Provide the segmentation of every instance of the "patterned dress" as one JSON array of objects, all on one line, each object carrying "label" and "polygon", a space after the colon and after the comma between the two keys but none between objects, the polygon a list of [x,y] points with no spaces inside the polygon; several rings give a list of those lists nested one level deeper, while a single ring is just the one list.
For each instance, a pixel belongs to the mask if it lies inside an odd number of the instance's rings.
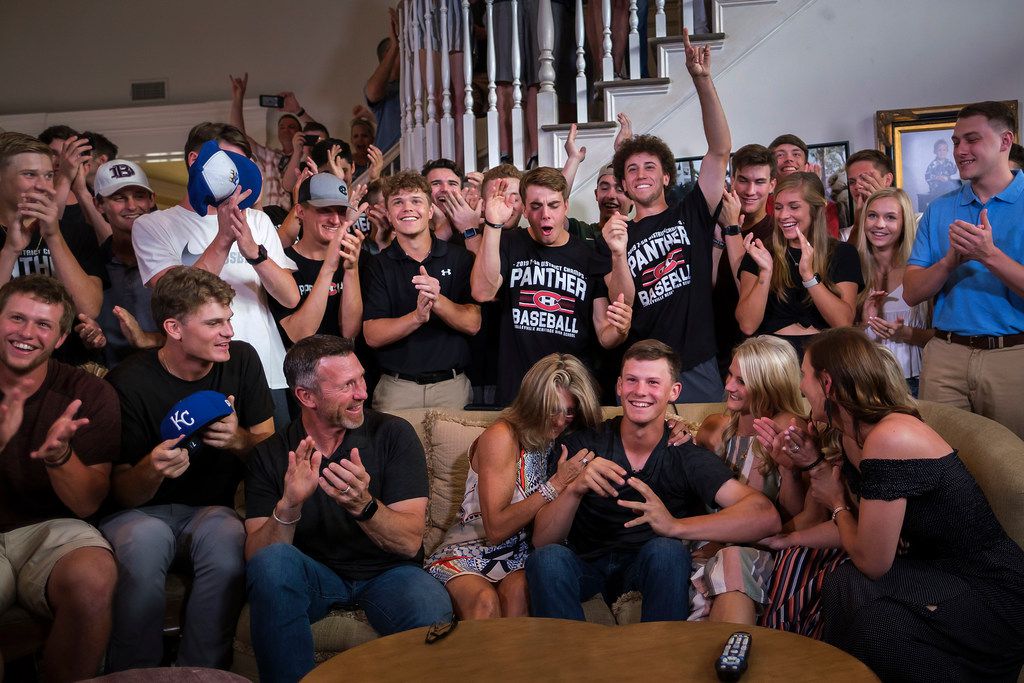
[{"label": "patterned dress", "polygon": [[[747,546],[735,545],[723,545],[710,543],[693,550],[693,565],[695,569],[691,579],[695,592],[689,621],[705,620],[710,613],[711,603],[714,597],[723,593],[734,591],[742,592],[752,599],[758,607],[764,605],[768,598],[767,589],[772,577],[774,562],[771,552]],[[727,442],[723,459],[735,472],[737,480],[763,493],[773,502],[777,502],[780,490],[780,478],[777,470],[764,475],[759,470],[759,458],[753,450],[755,437],[735,435]]]},{"label": "patterned dress", "polygon": [[[512,572],[523,569],[530,549],[530,536],[525,527],[500,544],[490,546],[486,539],[480,504],[478,475],[471,465],[468,472],[465,494],[458,521],[448,531],[439,547],[426,561],[424,568],[442,583],[462,574],[476,574],[495,584]],[[547,465],[549,452],[521,450],[517,461],[514,491],[510,502],[514,504],[531,495],[547,478]]]}]

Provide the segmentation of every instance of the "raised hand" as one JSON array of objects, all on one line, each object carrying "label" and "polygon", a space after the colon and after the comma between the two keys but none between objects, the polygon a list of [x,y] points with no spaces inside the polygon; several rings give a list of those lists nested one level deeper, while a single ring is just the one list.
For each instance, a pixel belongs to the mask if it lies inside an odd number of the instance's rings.
[{"label": "raised hand", "polygon": [[585,146],[579,148],[576,143],[577,127],[574,122],[570,128],[564,147],[567,158],[567,160],[582,163],[585,159],[587,150]]},{"label": "raised hand", "polygon": [[670,430],[669,438],[667,442],[669,446],[677,446],[692,440],[692,435],[685,421],[678,416],[666,415],[665,421]]},{"label": "raised hand", "polygon": [[628,238],[627,217],[616,210],[608,219],[602,227],[601,232],[603,238],[612,254],[616,256],[624,255],[628,244]]},{"label": "raised hand", "polygon": [[127,309],[119,306],[114,306],[113,312],[119,323],[122,333],[127,341],[135,348],[151,348],[158,344],[154,343],[153,335],[143,331],[135,316],[130,313]]},{"label": "raised hand", "polygon": [[75,419],[75,415],[83,403],[79,398],[70,403],[60,417],[50,427],[40,447],[30,453],[30,458],[54,462],[60,462],[67,454],[71,447],[70,440],[80,428],[89,424],[90,420],[86,418]]},{"label": "raised hand", "polygon": [[[350,230],[347,226],[343,232],[341,240],[340,258],[343,269],[350,270],[357,268],[365,235],[362,231],[356,230]],[[360,213],[365,210],[366,204],[364,203],[361,207]]]},{"label": "raised hand", "polygon": [[619,130],[613,143],[613,149],[617,151],[625,141],[634,136],[631,120],[625,112],[619,112],[616,117],[619,124]]},{"label": "raised hand", "polygon": [[178,478],[188,469],[190,462],[187,449],[178,447],[181,437],[175,437],[159,443],[149,454],[149,463],[160,476],[172,479]]},{"label": "raised hand", "polygon": [[567,447],[563,444],[561,447],[561,454],[558,461],[556,473],[548,480],[556,489],[560,493],[573,484],[584,470],[585,465],[582,461],[590,451],[586,449],[581,449],[571,458],[568,457]]},{"label": "raised hand", "polygon": [[369,164],[368,171],[370,180],[376,180],[380,178],[383,172],[384,164],[383,154],[379,148],[374,145],[369,145],[368,150]]},{"label": "raised hand", "polygon": [[461,233],[471,228],[479,228],[481,217],[481,210],[479,202],[474,208],[460,191],[445,190],[442,195],[445,199],[440,205],[450,224]]},{"label": "raised hand", "polygon": [[850,192],[854,199],[855,210],[858,212],[864,207],[868,198],[875,192],[884,188],[884,181],[877,169],[872,168],[869,172],[859,174],[858,176],[848,179]]},{"label": "raised hand", "polygon": [[484,220],[490,223],[503,225],[513,216],[514,197],[507,195],[508,189],[507,179],[501,179],[491,183],[489,194],[484,201]]},{"label": "raised hand", "polygon": [[722,207],[719,215],[718,224],[723,227],[727,227],[733,225],[742,225],[745,217],[741,212],[741,202],[735,190],[730,190],[726,189],[723,193],[722,198]]},{"label": "raised hand", "polygon": [[73,183],[83,169],[83,166],[91,161],[91,147],[86,137],[71,136],[65,142],[58,159],[57,166],[58,175]]},{"label": "raised hand", "polygon": [[606,319],[618,332],[622,336],[628,335],[630,329],[632,313],[632,307],[624,302],[624,294],[619,293],[615,301],[610,303],[606,311]]},{"label": "raised hand", "polygon": [[466,173],[466,184],[462,192],[463,199],[467,202],[468,205],[478,212],[482,212],[481,199],[481,191],[483,180],[483,174],[477,171]]},{"label": "raised hand", "polygon": [[284,488],[282,500],[288,508],[298,508],[316,491],[320,477],[320,467],[323,456],[320,451],[316,450],[314,441],[312,437],[307,436],[300,442],[295,450],[288,453],[288,465],[284,478]]},{"label": "raised hand", "polygon": [[710,46],[706,45],[699,47],[692,46],[689,39],[689,31],[684,26],[683,31],[683,38],[686,57],[686,68],[693,79],[711,77]]},{"label": "raised hand", "polygon": [[798,265],[798,271],[801,278],[805,281],[809,280],[815,275],[813,265],[814,249],[807,239],[802,230],[797,229],[798,237],[801,247],[801,256]]},{"label": "raised hand", "polygon": [[35,189],[24,192],[21,196],[17,205],[17,211],[21,218],[22,227],[30,231],[36,228],[43,239],[59,236],[59,210],[55,200],[56,192],[52,187],[47,187],[40,191]]},{"label": "raised hand", "polygon": [[284,97],[283,110],[287,112],[297,114],[302,109],[297,100],[294,93],[290,91],[279,92],[279,96]]},{"label": "raised hand", "polygon": [[78,318],[80,322],[74,327],[74,331],[78,334],[87,348],[92,349],[98,349],[102,348],[106,345],[107,340],[101,328],[95,320],[84,314],[79,314]]},{"label": "raised hand", "polygon": [[228,200],[217,207],[219,226],[223,209],[233,239],[238,245],[239,252],[247,259],[255,259],[258,255],[259,246],[254,239],[244,211],[237,206],[251,194],[251,190],[247,189],[243,192],[240,185]]},{"label": "raised hand", "polygon": [[363,465],[357,448],[352,448],[349,459],[342,459],[338,462],[332,462],[323,470],[319,479],[320,488],[348,512],[352,514],[358,514],[370,502],[371,496],[369,492],[370,477]]},{"label": "raised hand", "polygon": [[233,100],[239,101],[243,100],[247,89],[248,73],[247,72],[243,74],[243,76],[237,78],[229,74],[229,78],[231,83],[232,97]]},{"label": "raised hand", "polygon": [[624,523],[625,528],[635,527],[644,524],[649,524],[651,529],[658,535],[667,537],[671,536],[676,520],[667,509],[661,500],[646,483],[634,476],[625,481],[644,498],[643,502],[632,501],[620,499],[617,504],[632,510],[638,516]]},{"label": "raised hand", "polygon": [[763,274],[770,275],[773,270],[773,258],[771,253],[764,245],[760,239],[756,239],[752,231],[744,238],[743,242],[746,253],[750,255]]}]

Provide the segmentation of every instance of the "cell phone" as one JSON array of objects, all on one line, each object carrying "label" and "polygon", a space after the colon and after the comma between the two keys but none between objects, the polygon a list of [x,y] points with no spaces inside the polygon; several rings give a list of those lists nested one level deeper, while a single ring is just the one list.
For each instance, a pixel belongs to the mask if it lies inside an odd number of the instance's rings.
[{"label": "cell phone", "polygon": [[260,107],[275,108],[283,108],[284,104],[284,97],[276,95],[260,95],[259,100]]},{"label": "cell phone", "polygon": [[315,134],[308,134],[304,136],[304,145],[309,147],[316,145],[319,141],[319,135]]}]

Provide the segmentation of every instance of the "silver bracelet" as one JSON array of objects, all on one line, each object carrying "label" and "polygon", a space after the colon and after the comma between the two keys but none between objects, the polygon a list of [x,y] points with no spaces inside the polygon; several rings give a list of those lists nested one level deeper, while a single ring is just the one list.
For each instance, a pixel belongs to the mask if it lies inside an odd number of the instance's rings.
[{"label": "silver bracelet", "polygon": [[539,485],[538,489],[544,499],[549,503],[555,501],[559,494],[556,488],[548,481]]},{"label": "silver bracelet", "polygon": [[300,521],[302,516],[301,511],[298,517],[294,521],[287,522],[279,518],[276,513],[276,507],[272,512],[272,516],[274,520],[278,523],[282,525],[288,526],[292,526],[296,524]]}]

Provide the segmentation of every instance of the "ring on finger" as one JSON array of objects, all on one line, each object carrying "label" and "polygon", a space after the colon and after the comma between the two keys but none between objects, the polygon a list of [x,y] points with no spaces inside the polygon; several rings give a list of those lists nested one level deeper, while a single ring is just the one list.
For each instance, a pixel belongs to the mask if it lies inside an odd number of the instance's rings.
[{"label": "ring on finger", "polygon": [[590,459],[586,457],[585,457],[581,460],[581,464],[585,467],[590,461]]},{"label": "ring on finger", "polygon": [[347,487],[339,492],[342,494],[344,494],[348,492],[351,488],[351,486],[345,486]]}]

